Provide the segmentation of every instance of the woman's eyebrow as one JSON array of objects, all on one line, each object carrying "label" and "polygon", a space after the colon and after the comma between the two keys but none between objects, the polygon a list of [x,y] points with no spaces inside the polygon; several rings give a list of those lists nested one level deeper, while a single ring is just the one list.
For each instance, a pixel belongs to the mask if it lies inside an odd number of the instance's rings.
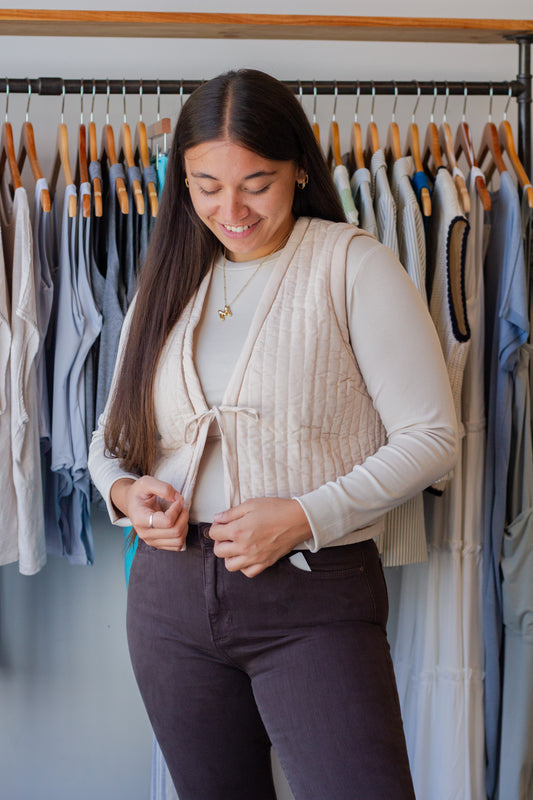
[{"label": "woman's eyebrow", "polygon": [[[246,176],[242,179],[245,181],[260,177],[269,177],[275,175],[277,171],[259,171]],[[192,177],[211,180],[218,181],[219,179],[207,173],[201,172],[196,172],[194,171],[190,173]]]}]

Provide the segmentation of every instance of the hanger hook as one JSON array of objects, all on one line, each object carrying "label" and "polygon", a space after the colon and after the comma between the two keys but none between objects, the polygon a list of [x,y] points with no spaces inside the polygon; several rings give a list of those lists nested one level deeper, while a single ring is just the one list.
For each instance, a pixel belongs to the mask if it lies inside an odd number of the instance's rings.
[{"label": "hanger hook", "polygon": [[354,114],[354,122],[358,123],[358,113],[360,97],[360,81],[357,81],[356,96],[356,102]]},{"label": "hanger hook", "polygon": [[179,94],[180,98],[180,113],[183,106],[183,97],[184,93],[183,86],[183,79],[180,79],[180,90]]},{"label": "hanger hook", "polygon": [[31,87],[31,83],[29,78],[27,78],[28,96],[28,100],[26,109],[25,118],[26,122],[30,121],[29,120],[29,110],[31,99],[31,94],[32,92]]},{"label": "hanger hook", "polygon": [[449,98],[449,87],[448,82],[445,82],[445,104],[443,112],[443,122],[446,122],[447,118],[447,113]]},{"label": "hanger hook", "polygon": [[395,122],[396,109],[398,100],[398,89],[396,81],[393,81],[394,89],[394,99],[392,111],[392,121]]},{"label": "hanger hook", "polygon": [[468,95],[468,93],[467,84],[465,80],[464,85],[464,99],[462,115],[462,121],[466,123],[466,110]]},{"label": "hanger hook", "polygon": [[372,90],[372,97],[371,106],[370,121],[374,123],[374,116],[375,96],[376,94],[375,89],[375,85],[374,81],[371,82]]},{"label": "hanger hook", "polygon": [[313,123],[316,123],[316,119],[317,119],[316,115],[317,97],[317,92],[316,81],[313,81],[313,94],[314,98],[313,105]]},{"label": "hanger hook", "polygon": [[160,101],[161,97],[160,88],[160,83],[158,78],[157,80],[157,121],[159,121],[161,117],[160,112]]},{"label": "hanger hook", "polygon": [[92,81],[92,98],[91,107],[90,118],[90,122],[94,122],[94,105],[96,93],[95,80],[94,78]]},{"label": "hanger hook", "polygon": [[302,85],[301,80],[298,80],[298,93],[299,97],[300,105],[303,105],[303,89]]},{"label": "hanger hook", "polygon": [[84,123],[84,87],[83,80],[81,80],[80,83],[80,124],[83,125]]},{"label": "hanger hook", "polygon": [[122,82],[123,107],[123,121],[125,125],[127,121],[126,104],[126,92],[125,79],[123,79]]},{"label": "hanger hook", "polygon": [[66,93],[65,86],[65,82],[63,78],[62,80],[62,98],[61,113],[60,117],[61,121],[61,124],[64,124],[64,110]]},{"label": "hanger hook", "polygon": [[142,123],[143,117],[142,107],[143,95],[143,84],[142,79],[139,79],[139,121],[141,121]]},{"label": "hanger hook", "polygon": [[509,106],[512,96],[512,87],[510,83],[509,82],[508,89],[508,96],[507,101],[504,112],[503,117],[504,120],[507,120],[507,114]]},{"label": "hanger hook", "polygon": [[9,81],[7,77],[6,76],[5,82],[6,80],[6,101],[5,118],[5,122],[8,122],[8,115],[9,95],[10,90],[9,87]]},{"label": "hanger hook", "polygon": [[492,123],[492,119],[493,97],[493,85],[491,81],[489,84],[489,108],[488,121]]},{"label": "hanger hook", "polygon": [[338,96],[338,89],[337,82],[335,79],[334,84],[334,103],[333,110],[332,121],[336,121],[336,112]]},{"label": "hanger hook", "polygon": [[430,114],[430,122],[434,124],[434,115],[437,99],[438,93],[436,81],[433,81],[434,91],[434,97],[432,106]]},{"label": "hanger hook", "polygon": [[106,79],[106,85],[107,83],[106,90],[107,99],[106,106],[106,124],[109,124],[109,116],[110,94],[110,86],[109,79]]},{"label": "hanger hook", "polygon": [[411,119],[412,123],[415,123],[416,115],[417,108],[420,101],[421,91],[421,89],[418,81],[415,81],[417,89],[417,97],[414,108],[413,110]]}]

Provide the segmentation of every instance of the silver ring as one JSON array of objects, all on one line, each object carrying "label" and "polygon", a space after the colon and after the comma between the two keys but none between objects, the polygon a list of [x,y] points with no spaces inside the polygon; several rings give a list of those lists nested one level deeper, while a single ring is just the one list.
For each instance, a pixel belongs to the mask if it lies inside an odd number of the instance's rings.
[{"label": "silver ring", "polygon": [[153,515],[154,517],[153,511],[150,515],[149,520],[149,526],[152,530],[153,528]]}]

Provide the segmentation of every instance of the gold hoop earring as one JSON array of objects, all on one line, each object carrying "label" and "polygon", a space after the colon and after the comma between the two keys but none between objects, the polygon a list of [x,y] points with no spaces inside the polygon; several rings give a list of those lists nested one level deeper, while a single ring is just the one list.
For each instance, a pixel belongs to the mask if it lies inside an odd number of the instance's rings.
[{"label": "gold hoop earring", "polygon": [[190,186],[188,178],[185,178],[185,184],[187,188],[190,188]]},{"label": "gold hoop earring", "polygon": [[296,181],[298,188],[302,190],[308,185],[309,181],[309,176],[307,172],[304,177],[301,181]]}]

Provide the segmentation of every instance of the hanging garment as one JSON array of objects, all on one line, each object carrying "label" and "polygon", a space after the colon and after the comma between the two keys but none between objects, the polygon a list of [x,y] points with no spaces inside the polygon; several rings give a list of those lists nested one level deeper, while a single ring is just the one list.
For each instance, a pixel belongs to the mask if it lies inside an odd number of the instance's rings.
[{"label": "hanging garment", "polygon": [[90,481],[87,464],[88,450],[87,446],[86,411],[85,362],[96,338],[100,334],[102,320],[93,297],[89,274],[88,253],[90,242],[91,219],[82,216],[83,196],[91,194],[90,183],[82,183],[79,192],[77,227],[77,237],[78,241],[75,285],[77,300],[79,304],[81,337],[78,349],[70,371],[69,380],[69,409],[70,431],[73,449],[71,525],[73,540],[69,557],[71,563],[92,564],[94,560],[94,549],[92,532],[90,522]]},{"label": "hanging garment", "polygon": [[343,164],[339,164],[334,169],[332,175],[334,183],[342,205],[346,220],[348,222],[355,225],[359,225],[358,214],[354,202],[351,191],[349,174],[347,169]]},{"label": "hanging garment", "polygon": [[[92,197],[91,208],[91,220],[90,231],[87,236],[86,257],[93,298],[98,313],[102,317],[105,288],[105,279],[107,255],[105,251],[106,243],[105,217],[96,217],[93,197]],[[89,447],[92,436],[92,432],[96,426],[96,402],[98,363],[98,358],[100,346],[100,335],[95,341],[86,359],[85,366],[87,447]],[[89,174],[92,180],[97,176],[102,183],[102,171],[100,162],[94,161],[89,164]],[[91,490],[92,496],[96,491],[92,485]],[[100,324],[100,329],[103,319]]]},{"label": "hanging garment", "polygon": [[140,244],[140,234],[141,220],[150,214],[149,206],[145,205],[145,214],[139,215],[137,211],[134,197],[133,184],[135,180],[142,184],[142,174],[137,166],[127,168],[127,190],[129,205],[129,209],[126,221],[122,270],[122,279],[124,283],[125,311],[133,299],[136,286],[136,279],[138,272],[138,267]]},{"label": "hanging garment", "polygon": [[41,191],[49,188],[46,179],[42,178],[37,181],[35,187],[35,195],[32,219],[33,244],[34,283],[36,288],[37,298],[36,306],[39,331],[39,348],[36,358],[37,390],[41,452],[49,451],[51,444],[50,404],[46,363],[45,343],[52,310],[54,289],[52,278],[53,262],[53,252],[50,245],[54,235],[53,230],[54,220],[52,211],[47,212],[43,211],[40,199]]},{"label": "hanging garment", "polygon": [[363,167],[355,171],[352,176],[350,181],[350,185],[354,202],[359,218],[358,225],[378,239],[378,231],[372,198],[371,187],[371,175],[369,170]]},{"label": "hanging garment", "polygon": [[124,243],[124,229],[126,222],[117,201],[115,188],[116,180],[120,177],[125,178],[122,164],[114,164],[109,168],[108,185],[105,206],[105,221],[107,232],[107,253],[105,286],[102,307],[102,315],[103,319],[99,345],[96,402],[96,418],[98,419],[104,408],[111,383],[122,325],[127,308],[126,293],[121,266]]},{"label": "hanging garment", "polygon": [[73,518],[73,482],[74,450],[71,426],[70,405],[72,370],[82,343],[83,333],[83,317],[77,287],[77,232],[76,219],[68,216],[68,198],[77,195],[75,184],[69,184],[65,189],[60,238],[59,265],[57,280],[57,303],[55,327],[54,381],[53,385],[51,471],[56,473],[55,498],[47,500],[54,511],[57,526],[47,530],[47,552],[60,556],[66,556],[74,563],[86,563],[86,557],[79,551],[75,522]]},{"label": "hanging garment", "polygon": [[28,201],[25,188],[17,188],[10,208],[3,207],[2,234],[6,262],[11,265],[11,350],[10,355],[11,447],[13,463],[13,480],[17,501],[17,516],[9,524],[11,535],[17,539],[19,570],[22,574],[31,575],[39,571],[46,562],[46,557],[39,434],[39,410],[37,400],[37,384],[36,359],[39,349],[39,330],[33,260],[33,248]]},{"label": "hanging garment", "polygon": [[486,341],[485,356],[485,377],[487,408],[487,445],[485,475],[485,524],[483,566],[483,587],[486,681],[485,688],[485,719],[487,762],[487,793],[491,799],[496,791],[499,757],[499,738],[501,715],[501,677],[500,664],[502,641],[502,596],[500,576],[500,564],[506,516],[507,489],[511,436],[514,384],[521,346],[527,341],[529,329],[527,299],[519,201],[512,179],[507,171],[501,175],[500,191],[491,194],[490,235],[484,269],[486,303],[485,308],[486,330],[493,333]]},{"label": "hanging garment", "polygon": [[371,168],[372,181],[371,186],[379,241],[388,246],[399,257],[396,220],[396,207],[387,176],[387,168],[383,150],[379,149],[371,156]]},{"label": "hanging garment", "polygon": [[10,306],[11,270],[4,260],[3,239],[0,243],[0,444],[2,455],[0,462],[0,483],[2,487],[2,502],[0,506],[0,566],[18,560],[17,513],[17,503],[13,475],[13,466],[11,444],[11,390],[10,357],[12,339]]},{"label": "hanging garment", "polygon": [[168,156],[165,154],[158,154],[157,157],[152,157],[152,166],[156,169],[157,176],[158,198],[160,199],[164,187],[166,172],[168,161]]},{"label": "hanging garment", "polygon": [[[391,188],[397,211],[397,232],[400,260],[427,306],[427,301],[425,285],[426,261],[426,247],[422,215],[411,182],[413,167],[411,156],[398,159],[394,162],[392,173]],[[420,493],[388,513],[385,519],[385,530],[378,543],[384,567],[394,567],[427,560],[427,547],[422,493]],[[392,595],[396,594],[389,577],[389,588]]]},{"label": "hanging garment", "polygon": [[[473,682],[471,666],[465,663],[464,638],[469,632],[464,629],[463,574],[470,567],[463,534],[463,492],[462,447],[452,480],[448,481],[443,496],[424,495],[429,553],[427,563],[403,566],[397,634],[393,655],[415,790],[419,798],[442,798],[459,797],[463,800],[479,800],[478,787],[470,778],[470,741],[465,719]],[[461,213],[453,180],[446,170],[438,170],[433,199],[432,236],[433,246],[428,258],[434,276],[430,307],[444,353],[461,432],[461,393],[470,337],[470,329],[467,314],[468,302],[474,299],[465,296],[466,290],[473,291],[475,281],[465,273],[473,269],[472,257],[466,258],[468,223]]]},{"label": "hanging garment", "polygon": [[531,439],[531,400],[529,390],[529,377],[531,346],[525,343],[520,349],[520,358],[515,374],[513,402],[513,434],[511,443],[508,518],[512,521],[506,526],[503,540],[501,565],[502,581],[502,605],[504,632],[502,703],[497,800],[529,800],[533,794],[533,533],[533,451]]},{"label": "hanging garment", "polygon": [[156,218],[152,216],[150,209],[150,201],[148,191],[148,184],[152,183],[155,186],[157,186],[157,174],[155,170],[151,165],[143,169],[142,178],[143,176],[143,194],[145,205],[145,214],[141,217],[139,237],[139,248],[138,259],[139,269],[142,269],[145,261],[148,243]]}]

